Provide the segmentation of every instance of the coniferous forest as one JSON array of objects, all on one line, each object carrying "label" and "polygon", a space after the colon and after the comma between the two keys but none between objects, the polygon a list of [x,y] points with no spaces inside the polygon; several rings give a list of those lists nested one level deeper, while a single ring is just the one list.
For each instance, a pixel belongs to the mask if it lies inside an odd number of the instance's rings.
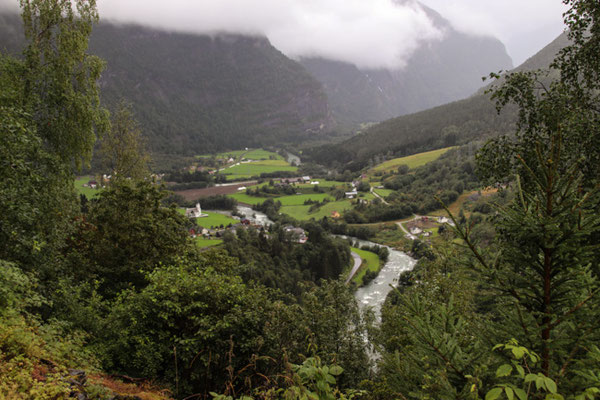
[{"label": "coniferous forest", "polygon": [[[556,56],[549,70],[521,71],[498,75],[485,108],[509,109],[517,122],[509,125],[500,117],[496,134],[475,135],[476,125],[466,135],[478,141],[475,159],[465,159],[457,148],[431,165],[392,176],[385,189],[398,191],[384,203],[360,205],[343,216],[349,225],[394,219],[435,209],[435,202],[449,204],[466,189],[493,188],[495,195],[477,204],[468,217],[449,215],[453,223],[432,246],[414,240],[412,254],[418,261],[413,269],[400,274],[379,315],[356,304],[353,284],[345,284],[345,274],[352,261],[350,242],[332,234],[331,218],[301,223],[279,215],[273,201],[263,203],[264,211],[276,221],[269,229],[250,228],[225,235],[221,246],[201,250],[189,236],[190,222],[173,204],[171,195],[151,171],[143,134],[127,101],[108,109],[102,104],[99,81],[106,62],[88,52],[89,37],[99,17],[95,0],[20,0],[26,47],[18,58],[0,52],[0,399],[404,399],[600,399],[600,3],[596,0],[563,0],[569,8],[564,16],[569,42]],[[91,200],[76,195],[74,179],[94,156],[113,173],[109,184]],[[300,225],[308,240],[300,244],[289,225]],[[328,150],[312,149],[314,162]],[[448,146],[447,136],[430,140]]]}]

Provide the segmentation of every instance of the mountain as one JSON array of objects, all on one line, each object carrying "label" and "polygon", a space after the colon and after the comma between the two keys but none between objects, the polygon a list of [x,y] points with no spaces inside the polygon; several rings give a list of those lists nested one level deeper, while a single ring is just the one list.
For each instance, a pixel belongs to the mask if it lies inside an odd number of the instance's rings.
[{"label": "mountain", "polygon": [[[338,144],[305,150],[305,154],[314,161],[328,165],[339,164],[353,170],[358,170],[365,166],[372,157],[383,154],[389,158],[398,157],[457,144],[462,144],[514,131],[517,115],[515,107],[507,106],[499,115],[494,103],[483,89],[471,97],[419,112],[387,120],[370,127],[363,132]],[[531,70],[549,67],[558,51],[569,43],[565,34],[563,34],[513,71]]]},{"label": "mountain", "polygon": [[457,31],[437,12],[423,5],[417,3],[429,17],[437,29],[443,32],[443,39],[423,43],[410,58],[404,68],[371,70],[367,69],[360,69],[352,64],[320,58],[303,58],[298,61],[324,85],[334,117],[344,126],[351,127],[361,123],[379,121],[423,110],[469,96],[482,86],[482,77],[490,73],[512,68],[512,62],[503,44],[495,38],[465,34]]},{"label": "mountain", "polygon": [[[196,154],[241,147],[258,147],[275,143],[299,141],[324,135],[333,125],[323,87],[300,64],[288,58],[272,46],[266,38],[231,35],[198,35],[168,32],[134,25],[120,25],[101,23],[94,27],[90,43],[90,52],[106,60],[107,66],[100,83],[103,103],[113,107],[122,97],[132,103],[134,112],[154,152],[173,154]],[[16,16],[3,15],[0,20],[0,46],[15,53],[22,45],[20,19]]]}]

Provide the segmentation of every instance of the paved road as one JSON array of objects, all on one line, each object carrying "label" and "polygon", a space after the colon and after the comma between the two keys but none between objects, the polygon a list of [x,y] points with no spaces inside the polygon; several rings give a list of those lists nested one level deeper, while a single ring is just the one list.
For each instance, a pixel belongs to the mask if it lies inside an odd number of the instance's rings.
[{"label": "paved road", "polygon": [[361,258],[357,253],[353,252],[351,254],[354,260],[354,265],[345,283],[347,284],[352,279],[356,272],[360,267],[362,263],[362,259]]}]

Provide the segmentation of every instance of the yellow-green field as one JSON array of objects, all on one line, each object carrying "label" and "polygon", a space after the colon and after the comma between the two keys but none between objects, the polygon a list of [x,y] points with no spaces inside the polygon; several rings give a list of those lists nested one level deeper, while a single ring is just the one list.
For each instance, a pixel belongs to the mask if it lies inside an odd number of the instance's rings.
[{"label": "yellow-green field", "polygon": [[362,262],[361,266],[352,279],[352,281],[361,286],[363,278],[367,271],[371,271],[375,272],[379,271],[380,265],[380,261],[378,255],[370,251],[362,250],[351,246],[351,250],[359,255],[363,261]]},{"label": "yellow-green field", "polygon": [[441,149],[435,150],[416,154],[386,161],[372,168],[368,173],[374,173],[374,172],[391,170],[397,168],[401,165],[407,165],[411,169],[424,165],[435,160],[449,150],[456,147],[448,147]]}]

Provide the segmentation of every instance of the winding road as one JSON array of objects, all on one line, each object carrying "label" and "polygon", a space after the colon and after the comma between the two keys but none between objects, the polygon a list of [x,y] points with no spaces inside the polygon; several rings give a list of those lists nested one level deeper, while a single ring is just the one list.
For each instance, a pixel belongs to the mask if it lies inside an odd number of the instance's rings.
[{"label": "winding road", "polygon": [[345,283],[348,284],[360,267],[362,263],[362,259],[357,253],[353,252],[351,252],[351,254],[354,260],[354,265]]}]

